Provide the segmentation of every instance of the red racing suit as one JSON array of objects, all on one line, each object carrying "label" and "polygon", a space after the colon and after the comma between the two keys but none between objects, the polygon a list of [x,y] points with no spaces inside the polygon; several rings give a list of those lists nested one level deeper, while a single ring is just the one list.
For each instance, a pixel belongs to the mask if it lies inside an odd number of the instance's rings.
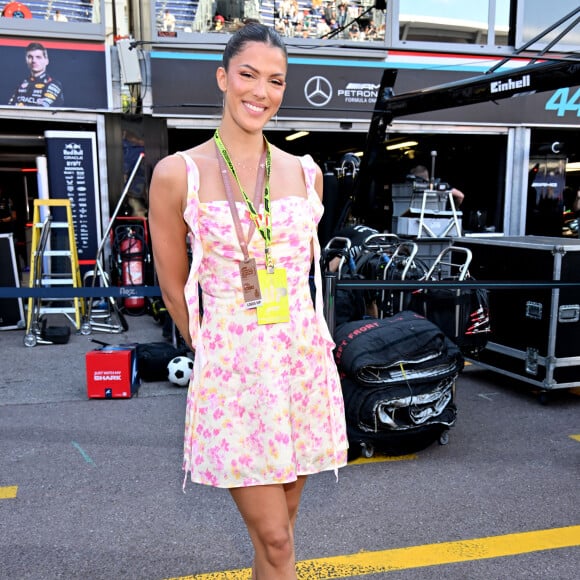
[{"label": "red racing suit", "polygon": [[23,106],[58,107],[63,105],[64,101],[64,97],[61,83],[44,72],[40,75],[36,77],[29,77],[23,80],[10,99],[8,105]]}]

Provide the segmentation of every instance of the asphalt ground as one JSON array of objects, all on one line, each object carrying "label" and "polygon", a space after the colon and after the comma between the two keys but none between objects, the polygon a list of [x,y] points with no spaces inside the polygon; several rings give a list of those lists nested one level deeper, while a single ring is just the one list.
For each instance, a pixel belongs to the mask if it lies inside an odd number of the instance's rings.
[{"label": "asphalt ground", "polygon": [[[129,399],[98,400],[86,398],[85,354],[96,347],[91,338],[115,344],[163,340],[161,328],[150,316],[129,317],[129,331],[119,334],[72,335],[67,344],[24,347],[24,330],[0,331],[0,578],[10,580],[88,579],[93,580],[248,579],[252,550],[240,517],[226,491],[189,484],[182,490],[181,451],[186,391],[167,382],[143,383],[136,397]],[[340,471],[338,482],[330,472],[312,476],[307,483],[297,526],[296,548],[300,578],[384,578],[388,580],[475,580],[534,579],[577,580],[580,576],[580,396],[570,391],[554,391],[547,405],[541,405],[530,386],[470,365],[457,380],[458,418],[447,445],[434,444],[412,456],[353,462]]]}]

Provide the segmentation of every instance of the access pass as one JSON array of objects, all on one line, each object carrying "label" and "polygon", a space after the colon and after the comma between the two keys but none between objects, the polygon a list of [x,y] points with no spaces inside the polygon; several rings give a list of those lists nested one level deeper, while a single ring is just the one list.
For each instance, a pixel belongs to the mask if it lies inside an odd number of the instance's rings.
[{"label": "access pass", "polygon": [[249,258],[240,262],[239,267],[244,300],[244,305],[246,309],[254,308],[262,304],[262,299],[256,263],[254,258]]},{"label": "access pass", "polygon": [[284,268],[276,268],[272,274],[265,270],[258,270],[258,276],[262,298],[262,303],[257,309],[258,324],[271,324],[275,323],[288,322],[290,317],[289,313],[288,294],[286,271]]}]

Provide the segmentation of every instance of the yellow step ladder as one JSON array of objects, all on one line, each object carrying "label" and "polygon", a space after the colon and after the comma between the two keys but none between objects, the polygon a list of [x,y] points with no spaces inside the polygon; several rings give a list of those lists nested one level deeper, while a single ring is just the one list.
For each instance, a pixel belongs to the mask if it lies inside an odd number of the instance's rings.
[{"label": "yellow step ladder", "polygon": [[[65,287],[80,288],[82,284],[73,221],[71,203],[69,199],[35,199],[34,204],[31,245],[29,288]],[[40,333],[40,318],[46,314],[64,314],[76,328],[80,331],[86,308],[84,299],[80,297],[69,298],[40,298],[30,297],[28,301],[26,346],[34,346]],[[64,249],[51,249],[50,235],[53,229],[67,230],[67,235]],[[65,272],[54,272],[52,260],[59,257],[64,258],[67,267]],[[66,221],[54,221],[51,208],[64,208],[66,215]],[[54,306],[58,302],[66,304]],[[58,238],[62,245],[63,240]]]}]

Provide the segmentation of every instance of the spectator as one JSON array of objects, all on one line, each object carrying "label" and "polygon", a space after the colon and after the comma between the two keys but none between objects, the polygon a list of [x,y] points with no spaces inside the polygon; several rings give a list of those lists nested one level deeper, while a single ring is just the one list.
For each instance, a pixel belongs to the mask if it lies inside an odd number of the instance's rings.
[{"label": "spectator", "polygon": [[348,27],[348,31],[349,37],[352,40],[358,40],[360,37],[360,33],[358,25],[355,21],[351,26]]},{"label": "spectator", "polygon": [[348,6],[347,11],[347,19],[349,22],[359,17],[361,13],[361,10],[358,5],[354,3],[350,3]]},{"label": "spectator", "polygon": [[175,16],[171,13],[169,9],[166,9],[163,16],[162,23],[162,30],[168,32],[175,32],[176,20]]},{"label": "spectator", "polygon": [[377,37],[377,31],[376,26],[374,22],[374,20],[370,19],[369,23],[365,29],[365,38],[368,40],[375,40]]},{"label": "spectator", "polygon": [[338,8],[337,19],[337,23],[340,28],[344,27],[347,21],[347,8],[345,4],[341,3]]},{"label": "spectator", "polygon": [[333,0],[330,0],[326,2],[326,3],[323,10],[324,10],[324,16],[327,22],[331,22],[331,18],[336,20],[337,16],[338,16],[336,6]]},{"label": "spectator", "polygon": [[312,0],[311,9],[310,11],[312,15],[319,16],[323,16],[324,8],[323,10],[322,0]]},{"label": "spectator", "polygon": [[278,10],[278,14],[279,18],[283,20],[285,19],[289,19],[291,15],[292,9],[292,4],[291,0],[282,0],[279,5]]},{"label": "spectator", "polygon": [[290,10],[290,21],[293,29],[295,27],[299,19],[299,15],[301,15],[301,13],[297,0],[292,0]]},{"label": "spectator", "polygon": [[214,31],[219,32],[224,28],[225,18],[220,14],[216,14],[214,18]]},{"label": "spectator", "polygon": [[304,34],[304,28],[303,23],[304,22],[300,21],[296,23],[294,27],[293,36],[297,38],[302,38]]},{"label": "spectator", "polygon": [[317,24],[317,36],[320,38],[325,36],[331,32],[330,26],[328,24],[325,18],[324,17],[320,17]]},{"label": "spectator", "polygon": [[53,20],[55,21],[62,22],[68,22],[68,20],[67,16],[61,13],[59,9],[57,9],[54,14],[53,16]]},{"label": "spectator", "polygon": [[303,10],[302,15],[302,37],[307,38],[310,34],[310,30],[314,23],[314,17],[309,10]]}]

